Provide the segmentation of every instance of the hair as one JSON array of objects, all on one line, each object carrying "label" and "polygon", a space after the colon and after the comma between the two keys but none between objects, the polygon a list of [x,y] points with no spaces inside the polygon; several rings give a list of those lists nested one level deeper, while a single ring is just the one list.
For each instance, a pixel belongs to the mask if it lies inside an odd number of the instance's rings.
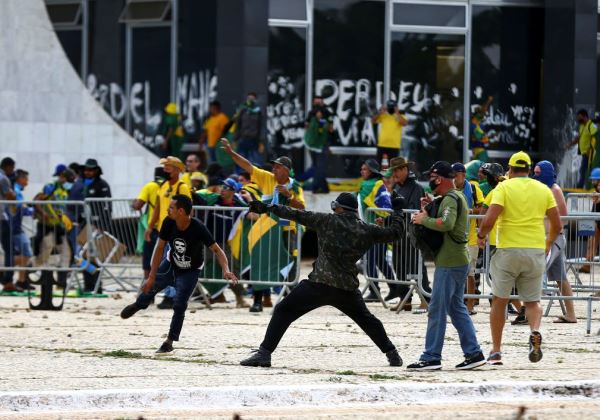
[{"label": "hair", "polygon": [[582,108],[577,111],[576,115],[580,115],[586,117],[584,118],[589,118],[589,116],[587,110],[586,110]]},{"label": "hair", "polygon": [[25,170],[19,169],[18,168],[15,172],[15,179],[17,179],[21,177],[27,177],[29,176],[29,172]]},{"label": "hair", "polygon": [[[527,165],[524,167],[520,167],[510,166],[511,169],[512,167],[513,172],[518,173],[529,173],[531,168],[529,167],[531,166]],[[517,161],[517,163],[523,162],[521,161]]]},{"label": "hair", "polygon": [[248,92],[247,96],[255,96],[253,97],[258,98],[258,96],[256,92],[252,91],[251,91],[249,92]]},{"label": "hair", "polygon": [[209,103],[209,106],[213,106],[219,109],[221,109],[221,104],[218,100],[214,100]]},{"label": "hair", "polygon": [[322,101],[323,97],[320,95],[314,95],[313,97],[313,101],[315,99],[321,99]]},{"label": "hair", "polygon": [[239,173],[238,178],[239,180],[239,177],[243,177],[248,180],[251,180],[251,174],[248,172],[244,171]]},{"label": "hair", "polygon": [[9,166],[13,166],[16,164],[15,160],[9,157],[4,157],[0,163],[0,167],[3,168]]},{"label": "hair", "polygon": [[190,215],[192,210],[192,206],[193,204],[191,198],[185,195],[181,194],[177,194],[171,197],[171,198],[174,202],[175,200],[175,205],[177,209],[183,209],[186,214],[186,215]]}]

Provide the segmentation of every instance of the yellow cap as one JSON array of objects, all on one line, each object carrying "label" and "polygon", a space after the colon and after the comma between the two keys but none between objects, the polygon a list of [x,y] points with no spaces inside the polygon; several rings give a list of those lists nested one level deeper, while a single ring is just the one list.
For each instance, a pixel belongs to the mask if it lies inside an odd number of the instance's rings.
[{"label": "yellow cap", "polygon": [[202,181],[205,183],[208,183],[208,180],[206,176],[202,172],[196,171],[197,172],[192,172],[190,176],[190,180],[195,181],[195,180]]},{"label": "yellow cap", "polygon": [[185,165],[179,158],[171,156],[168,156],[168,157],[160,159],[159,164],[163,166],[171,166],[176,168],[180,171],[183,172],[185,171]]},{"label": "yellow cap", "polygon": [[168,103],[165,107],[165,111],[170,114],[176,114],[178,113],[177,106],[176,104],[171,102],[172,103]]},{"label": "yellow cap", "polygon": [[510,159],[508,165],[512,167],[522,168],[531,167],[532,163],[530,156],[526,153],[522,151],[513,154]]}]

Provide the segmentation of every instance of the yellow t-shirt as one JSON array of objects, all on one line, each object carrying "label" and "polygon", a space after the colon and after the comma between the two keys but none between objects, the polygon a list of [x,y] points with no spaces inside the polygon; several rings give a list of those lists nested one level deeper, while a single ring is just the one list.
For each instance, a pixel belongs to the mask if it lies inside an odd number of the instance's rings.
[{"label": "yellow t-shirt", "polygon": [[502,182],[495,188],[491,204],[503,205],[503,210],[497,222],[498,235],[497,248],[524,248],[545,249],[545,233],[544,220],[547,210],[556,207],[557,205],[551,190],[543,184],[527,177],[516,177]]},{"label": "yellow t-shirt", "polygon": [[158,195],[160,202],[160,211],[156,227],[157,230],[160,231],[162,224],[163,220],[167,217],[168,209],[169,204],[172,196],[179,194],[186,195],[191,198],[191,194],[189,189],[186,183],[185,184],[180,178],[176,183],[172,185],[167,181],[163,183],[160,187]]},{"label": "yellow t-shirt", "polygon": [[[251,174],[251,180],[257,184],[263,194],[263,198],[267,198],[267,197],[272,195],[274,191],[276,186],[278,185],[275,180],[274,174],[268,171],[263,170],[253,166],[252,176]],[[298,192],[290,191],[291,194],[290,199],[295,199],[299,201],[305,206],[305,202],[302,187],[298,187]]]},{"label": "yellow t-shirt", "polygon": [[206,130],[208,147],[212,148],[216,146],[218,140],[223,134],[224,129],[225,125],[229,122],[229,118],[223,113],[221,112],[213,116],[212,115],[208,117],[203,126],[205,132]]},{"label": "yellow t-shirt", "polygon": [[[481,190],[477,181],[468,181],[471,185],[475,193],[473,196],[474,207],[482,206],[484,199],[483,193]],[[468,245],[471,246],[478,245],[477,236],[477,219],[469,219],[469,236]]]},{"label": "yellow t-shirt", "polygon": [[592,139],[596,134],[598,130],[595,124],[589,119],[586,124],[579,126],[579,149],[582,155],[587,155],[589,151],[592,146]]},{"label": "yellow t-shirt", "polygon": [[147,206],[148,220],[149,222],[152,218],[158,197],[158,192],[161,186],[156,182],[153,181],[146,184],[142,189],[138,195],[137,199],[144,201]]},{"label": "yellow t-shirt", "polygon": [[[402,126],[396,114],[390,114],[386,112],[376,116],[375,123],[380,125],[378,141],[377,146],[380,147],[400,149],[402,136]],[[403,114],[402,118],[406,118]]]}]

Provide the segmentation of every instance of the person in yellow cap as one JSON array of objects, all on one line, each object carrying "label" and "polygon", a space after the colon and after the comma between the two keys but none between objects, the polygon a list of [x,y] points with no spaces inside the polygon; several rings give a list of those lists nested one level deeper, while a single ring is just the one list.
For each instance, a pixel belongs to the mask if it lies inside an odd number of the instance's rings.
[{"label": "person in yellow cap", "polygon": [[185,164],[186,170],[181,176],[181,180],[187,184],[190,189],[192,189],[192,182],[191,178],[192,174],[197,173],[201,174],[205,179],[205,184],[208,180],[207,177],[202,173],[200,169],[201,165],[201,161],[199,155],[195,153],[192,153],[187,156],[185,160]]},{"label": "person in yellow cap", "polygon": [[[159,233],[163,222],[167,216],[169,204],[172,196],[179,195],[185,195],[191,198],[191,194],[190,189],[187,184],[180,179],[180,175],[185,169],[184,163],[178,158],[170,156],[160,159],[159,164],[163,166],[166,179],[160,186],[155,208],[144,235],[145,242],[151,242],[154,229]],[[160,309],[172,309],[175,292],[174,288],[167,288],[165,291],[165,298],[161,303],[156,306]]]},{"label": "person in yellow cap", "polygon": [[[490,318],[492,341],[492,349],[487,363],[497,365],[502,364],[501,344],[507,306],[512,289],[516,287],[526,307],[526,315],[531,331],[529,338],[529,360],[534,363],[542,359],[542,337],[539,331],[542,317],[541,298],[543,276],[546,266],[546,257],[561,229],[561,223],[556,201],[550,189],[536,180],[528,178],[532,163],[528,154],[522,151],[512,155],[509,161],[508,179],[496,186],[489,208],[477,234],[480,246],[484,245],[488,234],[496,223],[497,237],[496,250],[491,259],[490,268],[493,297]],[[547,236],[544,223],[546,215],[550,223],[550,228]]]},{"label": "person in yellow cap", "polygon": [[180,158],[181,154],[181,150],[184,142],[184,133],[181,124],[181,117],[178,111],[177,105],[174,103],[168,103],[164,109],[165,113],[161,123],[164,141],[160,147],[163,156],[172,156]]}]

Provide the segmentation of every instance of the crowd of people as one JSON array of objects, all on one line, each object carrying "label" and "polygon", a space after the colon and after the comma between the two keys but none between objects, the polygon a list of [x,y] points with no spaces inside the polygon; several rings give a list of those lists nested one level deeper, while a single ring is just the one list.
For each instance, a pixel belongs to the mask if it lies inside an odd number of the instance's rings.
[{"label": "crowd of people", "polygon": [[[47,266],[52,254],[58,254],[60,267],[71,267],[80,260],[81,245],[77,239],[85,224],[85,220],[82,206],[68,203],[89,198],[111,197],[110,187],[102,177],[102,170],[96,159],[88,158],[83,165],[75,162],[68,165],[58,163],[49,181],[33,198],[38,204],[30,205],[24,204],[24,192],[29,182],[29,172],[23,169],[17,169],[17,163],[8,156],[0,161],[0,200],[11,201],[16,203],[0,205],[1,228],[0,233],[5,267]],[[16,280],[14,271],[3,271],[1,281],[4,292],[22,292],[34,288],[26,271],[20,270]],[[98,206],[92,209],[91,222],[97,224],[102,220],[111,220],[111,206]],[[97,291],[97,273],[84,271],[84,291],[89,293]],[[59,271],[55,280],[60,287],[66,287],[67,271]],[[23,224],[25,216],[33,216],[35,224],[27,233]],[[42,276],[52,276],[52,271],[42,271]]]}]

